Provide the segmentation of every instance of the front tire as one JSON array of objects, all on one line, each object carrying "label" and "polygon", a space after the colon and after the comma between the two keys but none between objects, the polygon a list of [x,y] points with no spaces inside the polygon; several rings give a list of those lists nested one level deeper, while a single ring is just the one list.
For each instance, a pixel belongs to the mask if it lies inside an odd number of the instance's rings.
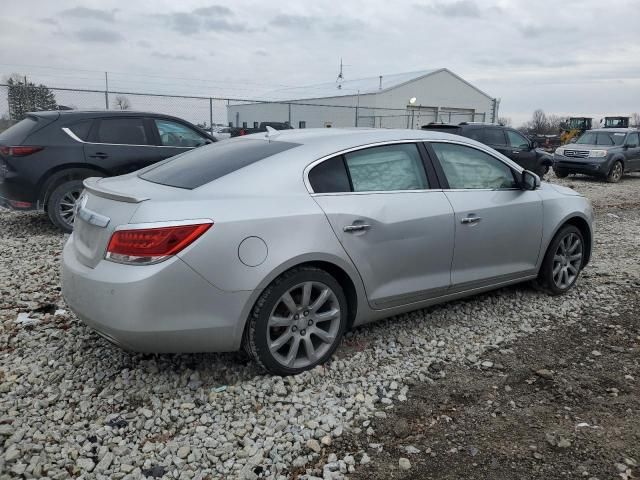
[{"label": "front tire", "polygon": [[618,183],[622,179],[624,172],[624,167],[621,161],[617,160],[613,164],[608,174],[607,175],[606,179],[608,183]]},{"label": "front tire", "polygon": [[297,267],[281,275],[264,291],[254,306],[246,327],[243,341],[245,349],[258,364],[271,373],[279,375],[292,375],[311,369],[327,361],[332,355],[339,345],[347,325],[347,301],[342,288],[335,278],[323,270],[313,267]]},{"label": "front tire", "polygon": [[82,179],[72,179],[63,182],[54,188],[49,197],[47,203],[47,213],[52,223],[58,228],[66,233],[70,233],[73,229],[73,224],[75,217],[74,205],[80,196],[84,188]]},{"label": "front tire", "polygon": [[561,295],[571,289],[577,280],[582,268],[585,252],[585,243],[582,234],[578,228],[572,225],[564,225],[554,237],[549,246],[542,263],[538,278],[538,283],[542,289],[551,295]]},{"label": "front tire", "polygon": [[554,168],[554,172],[556,177],[561,178],[565,178],[570,174],[566,171],[561,169]]}]

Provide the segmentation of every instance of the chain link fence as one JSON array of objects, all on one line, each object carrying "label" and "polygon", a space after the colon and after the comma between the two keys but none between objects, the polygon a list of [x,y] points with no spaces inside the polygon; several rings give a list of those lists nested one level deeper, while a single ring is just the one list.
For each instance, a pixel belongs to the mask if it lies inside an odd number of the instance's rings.
[{"label": "chain link fence", "polygon": [[25,83],[0,84],[0,131],[22,119],[29,111],[58,110],[130,110],[166,114],[182,118],[207,130],[228,126],[255,128],[263,122],[274,122],[287,123],[295,128],[330,127],[416,128],[429,123],[459,123],[465,121],[490,121],[492,114],[466,109],[414,106],[403,108],[386,108],[347,103],[351,99],[338,97],[311,101],[296,100],[284,101],[156,94],[149,93],[48,87]]}]

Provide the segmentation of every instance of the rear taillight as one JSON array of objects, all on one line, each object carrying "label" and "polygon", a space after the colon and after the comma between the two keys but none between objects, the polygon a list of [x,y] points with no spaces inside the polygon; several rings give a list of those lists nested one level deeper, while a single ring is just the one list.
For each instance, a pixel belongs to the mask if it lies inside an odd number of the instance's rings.
[{"label": "rear taillight", "polygon": [[209,221],[205,223],[159,227],[115,230],[109,242],[105,258],[114,262],[141,265],[146,265],[163,261],[181,251],[196,240],[212,226],[213,222]]},{"label": "rear taillight", "polygon": [[30,155],[39,151],[43,150],[44,147],[40,146],[0,146],[0,152],[3,156],[7,156],[22,157]]}]

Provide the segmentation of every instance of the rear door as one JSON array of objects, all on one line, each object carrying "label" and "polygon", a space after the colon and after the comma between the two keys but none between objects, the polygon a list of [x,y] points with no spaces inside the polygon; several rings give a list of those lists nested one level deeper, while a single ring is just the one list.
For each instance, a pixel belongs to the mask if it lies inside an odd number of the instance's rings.
[{"label": "rear door", "polygon": [[311,170],[308,177],[316,201],[324,211],[338,239],[360,273],[371,307],[378,309],[414,302],[439,295],[449,288],[454,235],[453,212],[450,204],[443,192],[437,188],[435,173],[429,163],[426,172],[420,145],[405,142],[353,150],[320,163]]},{"label": "rear door", "polygon": [[507,156],[524,168],[535,172],[538,170],[536,152],[529,140],[521,134],[512,129],[506,129],[505,133],[507,137],[509,152]]},{"label": "rear door", "polygon": [[84,145],[84,150],[86,161],[110,172],[111,175],[120,175],[137,170],[160,160],[153,146],[150,132],[145,118],[137,116],[127,117],[121,116],[96,119],[89,135],[89,140]]},{"label": "rear door", "polygon": [[455,243],[452,270],[452,289],[464,290],[534,274],[541,246],[543,212],[541,199],[537,191],[520,190],[510,166],[488,153],[473,147],[449,142],[434,142],[429,144],[438,161],[436,166],[446,182],[444,193],[453,207],[455,219]]}]

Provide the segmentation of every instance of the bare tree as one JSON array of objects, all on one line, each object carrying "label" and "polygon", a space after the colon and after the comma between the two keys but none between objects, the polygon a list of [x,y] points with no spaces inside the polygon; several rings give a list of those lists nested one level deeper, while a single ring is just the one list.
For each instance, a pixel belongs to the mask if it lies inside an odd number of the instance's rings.
[{"label": "bare tree", "polygon": [[117,109],[123,110],[127,110],[131,108],[131,104],[129,100],[126,96],[122,95],[118,95],[115,97],[114,104],[114,108]]},{"label": "bare tree", "polygon": [[512,119],[509,117],[498,117],[498,123],[505,126],[510,127],[512,126]]},{"label": "bare tree", "polygon": [[631,114],[631,125],[635,126],[636,127],[640,127],[640,113],[636,112],[635,112]]}]

